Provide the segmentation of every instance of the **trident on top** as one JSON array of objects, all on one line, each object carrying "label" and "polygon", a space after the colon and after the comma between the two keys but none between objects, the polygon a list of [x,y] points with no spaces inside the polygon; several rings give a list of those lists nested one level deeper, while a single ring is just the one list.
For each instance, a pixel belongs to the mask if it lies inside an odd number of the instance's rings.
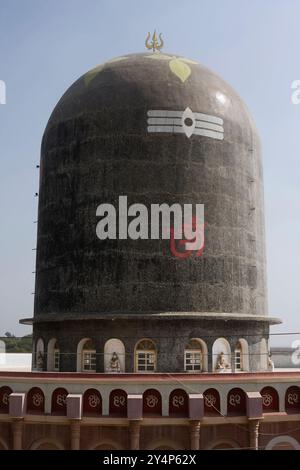
[{"label": "trident on top", "polygon": [[159,52],[163,47],[164,46],[164,42],[162,38],[162,34],[160,32],[159,37],[160,43],[159,45],[158,38],[156,32],[157,31],[154,31],[151,42],[149,40],[151,35],[149,31],[145,41],[145,45],[147,49],[152,49],[153,52],[157,51]]}]

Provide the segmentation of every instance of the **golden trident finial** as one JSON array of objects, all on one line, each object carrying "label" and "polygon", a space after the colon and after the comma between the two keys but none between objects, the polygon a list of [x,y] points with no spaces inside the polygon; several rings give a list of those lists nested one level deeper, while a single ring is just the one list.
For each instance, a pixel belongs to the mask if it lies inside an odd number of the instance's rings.
[{"label": "golden trident finial", "polygon": [[151,42],[149,42],[149,41],[151,35],[149,31],[145,41],[145,45],[147,49],[152,49],[153,52],[158,51],[158,52],[163,48],[164,44],[164,42],[162,38],[162,34],[160,32],[159,36],[160,44],[159,44],[157,36],[156,31],[154,31]]}]

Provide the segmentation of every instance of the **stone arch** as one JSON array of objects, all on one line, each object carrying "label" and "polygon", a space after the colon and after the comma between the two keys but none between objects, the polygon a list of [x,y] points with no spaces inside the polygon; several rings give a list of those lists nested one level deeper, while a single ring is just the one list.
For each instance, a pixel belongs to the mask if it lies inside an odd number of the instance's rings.
[{"label": "stone arch", "polygon": [[[59,364],[60,350],[58,341],[56,338],[52,338],[48,341],[47,350],[47,371],[59,371]],[[57,356],[58,353],[58,358]]]},{"label": "stone arch", "polygon": [[[243,338],[239,338],[239,339],[236,344],[235,349],[235,371],[242,371],[246,372],[249,371],[249,346],[247,340]],[[240,352],[240,368],[237,367],[237,358],[238,360],[237,353],[239,350]]]},{"label": "stone arch", "polygon": [[119,365],[118,370],[115,370],[115,372],[125,372],[125,347],[123,342],[119,339],[115,338],[110,338],[112,339],[107,340],[104,346],[104,371],[107,372],[114,372],[114,370],[111,370],[110,363],[113,354],[116,353],[118,358],[118,361]]},{"label": "stone arch", "polygon": [[184,450],[184,448],[180,443],[176,442],[173,441],[175,440],[166,439],[162,437],[163,438],[157,438],[154,440],[149,443],[151,444],[147,444],[146,449],[147,450]]},{"label": "stone arch", "polygon": [[227,395],[227,415],[246,415],[246,393],[241,388],[235,387],[230,390]]},{"label": "stone arch", "polygon": [[27,392],[26,405],[27,412],[28,414],[35,413],[42,413],[44,412],[45,404],[45,397],[43,391],[38,387],[33,387]]},{"label": "stone arch", "polygon": [[136,344],[134,350],[134,368],[135,372],[156,372],[157,360],[157,348],[155,343],[152,339],[146,338],[141,338]]},{"label": "stone arch", "polygon": [[287,413],[299,413],[300,411],[300,387],[298,386],[291,386],[286,390],[285,397],[285,409]]},{"label": "stone arch", "polygon": [[240,445],[235,441],[231,439],[225,439],[219,439],[211,444],[207,447],[208,450],[229,449],[239,449],[240,447]]},{"label": "stone arch", "polygon": [[124,390],[120,389],[115,389],[110,392],[109,399],[109,415],[126,416],[127,416],[127,394]]},{"label": "stone arch", "polygon": [[[188,372],[197,372],[197,370],[189,370],[189,366],[187,359],[187,355],[189,354],[189,351],[194,351],[197,355],[197,351],[199,351],[200,355],[200,368],[198,368],[198,372],[207,372],[208,370],[208,350],[207,345],[203,339],[196,337],[194,338],[190,338],[185,348],[185,371]],[[191,364],[190,367],[192,369],[194,369]],[[195,357],[190,360],[196,359]]]},{"label": "stone arch", "polygon": [[35,369],[41,371],[43,371],[45,367],[45,347],[44,340],[40,337],[39,337],[36,342],[35,350],[34,365]]},{"label": "stone arch", "polygon": [[162,412],[162,398],[161,394],[158,390],[154,389],[148,389],[144,391],[143,396],[143,414],[145,415],[149,415],[153,416],[154,415],[158,416],[157,415],[161,416]]},{"label": "stone arch", "polygon": [[266,386],[260,392],[262,399],[263,409],[263,413],[274,412],[278,412],[279,410],[279,395],[277,391],[274,387]]},{"label": "stone arch", "polygon": [[260,344],[260,360],[261,370],[264,371],[268,370],[268,361],[269,353],[267,340],[264,338],[262,338]]},{"label": "stone arch", "polygon": [[0,386],[0,413],[8,413],[9,411],[9,395],[14,392],[13,391],[10,387],[6,386],[2,386],[1,388]]},{"label": "stone arch", "polygon": [[204,414],[209,416],[212,415],[220,415],[220,395],[217,389],[213,388],[209,388],[203,393],[204,399]]},{"label": "stone arch", "polygon": [[290,436],[286,436],[282,435],[284,436],[277,436],[270,440],[267,445],[266,444],[265,450],[275,450],[274,447],[277,447],[276,451],[277,450],[300,450],[300,445],[298,441],[294,438]]},{"label": "stone arch", "polygon": [[83,395],[83,415],[101,415],[102,413],[102,398],[100,392],[96,389],[90,388],[85,391]]},{"label": "stone arch", "polygon": [[[86,372],[88,371],[84,369],[83,360],[84,362],[84,349],[87,345],[90,342],[92,346],[91,347],[90,352],[91,350],[91,358],[94,362],[96,359],[96,350],[92,339],[90,338],[82,338],[79,342],[77,346],[77,360],[76,362],[77,364],[76,368],[77,372]],[[95,365],[95,369],[90,369],[91,372],[96,370],[96,363]]]},{"label": "stone arch", "polygon": [[[213,344],[212,353],[212,357],[213,371],[216,372],[231,372],[231,350],[229,342],[224,338],[217,338]],[[221,355],[223,355],[224,361],[224,368],[220,367],[218,364],[221,359]]]},{"label": "stone arch", "polygon": [[114,441],[109,439],[106,439],[95,445],[94,443],[90,448],[89,446],[89,450],[124,450],[124,447],[122,446],[118,443]]},{"label": "stone arch", "polygon": [[38,440],[32,443],[29,449],[30,450],[65,450],[64,447],[57,439],[44,437],[46,438],[44,438],[38,439]]},{"label": "stone arch", "polygon": [[169,398],[169,416],[176,416],[187,417],[189,412],[189,397],[185,390],[181,389],[175,389],[170,393]]},{"label": "stone arch", "polygon": [[52,394],[51,401],[51,412],[52,414],[65,415],[67,414],[67,398],[68,392],[65,388],[59,387],[54,390]]}]

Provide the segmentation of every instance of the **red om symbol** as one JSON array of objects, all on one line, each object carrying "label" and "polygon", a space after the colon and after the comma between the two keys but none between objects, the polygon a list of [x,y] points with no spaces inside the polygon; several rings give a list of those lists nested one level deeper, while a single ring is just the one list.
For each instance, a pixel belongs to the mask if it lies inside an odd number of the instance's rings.
[{"label": "red om symbol", "polygon": [[[175,229],[171,227],[170,232],[170,250],[173,256],[183,259],[189,257],[195,251],[183,249],[183,251],[178,250],[179,247],[185,247],[185,244],[194,242],[196,240],[196,236],[192,239],[175,239]],[[194,232],[198,229],[200,234],[201,229],[203,232],[203,241],[200,249],[195,252],[195,257],[200,257],[204,251],[205,245],[205,241],[204,230],[206,226],[205,222],[202,226],[197,227],[196,217],[192,217],[192,229]],[[189,225],[183,225],[183,230],[190,227]]]}]

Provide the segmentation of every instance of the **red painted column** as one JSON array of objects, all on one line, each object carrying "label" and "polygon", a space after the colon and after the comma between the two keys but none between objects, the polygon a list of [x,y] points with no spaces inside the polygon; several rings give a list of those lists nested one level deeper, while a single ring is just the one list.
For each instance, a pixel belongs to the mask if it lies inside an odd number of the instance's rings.
[{"label": "red painted column", "polygon": [[71,450],[80,450],[80,422],[76,420],[72,421],[70,427],[71,439]]},{"label": "red painted column", "polygon": [[257,419],[251,419],[253,420],[249,420],[248,426],[249,432],[249,446],[251,450],[258,450],[259,446],[258,443],[259,431],[259,427],[260,421]]},{"label": "red painted column", "polygon": [[22,445],[23,425],[23,420],[21,419],[17,419],[12,422],[13,442],[13,450],[22,450]]},{"label": "red painted column", "polygon": [[129,424],[130,432],[130,450],[139,450],[140,444],[140,421],[136,420],[130,420]]},{"label": "red painted column", "polygon": [[190,426],[189,430],[190,434],[190,449],[193,450],[199,450],[200,448],[200,421],[196,420],[197,421],[192,420],[194,421],[190,421]]}]

